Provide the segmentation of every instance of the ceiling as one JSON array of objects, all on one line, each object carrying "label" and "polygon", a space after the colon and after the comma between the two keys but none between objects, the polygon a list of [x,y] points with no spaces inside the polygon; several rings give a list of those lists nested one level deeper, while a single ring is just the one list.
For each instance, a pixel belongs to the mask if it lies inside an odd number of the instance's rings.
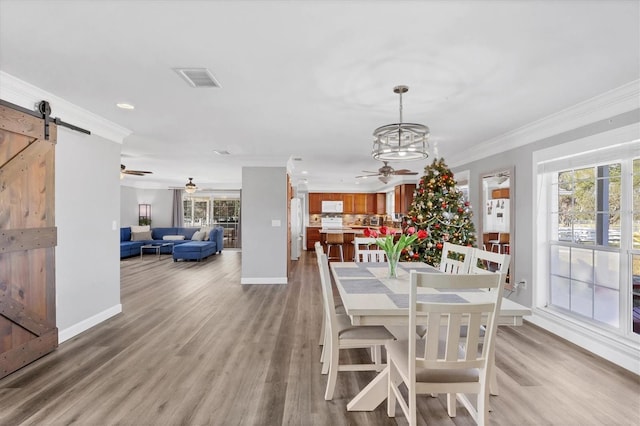
[{"label": "ceiling", "polygon": [[[411,88],[403,97],[404,121],[425,124],[431,128],[431,143],[450,165],[465,163],[464,150],[640,78],[640,9],[638,1],[309,1],[57,1],[0,1],[0,69],[133,131],[122,144],[122,162],[130,169],[152,170],[152,176],[126,176],[122,185],[152,188],[183,186],[191,176],[200,188],[239,189],[242,166],[290,166],[294,185],[304,181],[309,189],[379,190],[384,185],[375,179],[355,180],[365,170],[375,171],[383,164],[370,158],[373,129],[398,121],[399,105],[393,87],[403,83]],[[211,70],[222,88],[191,88],[173,69],[177,67],[203,67]],[[390,164],[421,172],[431,159]],[[118,109],[117,102],[133,103],[135,110]],[[231,155],[216,155],[213,150],[227,150]]]}]

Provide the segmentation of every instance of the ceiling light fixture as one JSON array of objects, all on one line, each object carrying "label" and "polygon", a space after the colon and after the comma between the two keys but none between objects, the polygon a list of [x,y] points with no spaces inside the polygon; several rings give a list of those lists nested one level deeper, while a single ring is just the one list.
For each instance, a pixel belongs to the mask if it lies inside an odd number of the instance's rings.
[{"label": "ceiling light fixture", "polygon": [[135,106],[131,104],[125,103],[117,103],[116,106],[122,109],[131,110],[135,109]]},{"label": "ceiling light fixture", "polygon": [[403,115],[402,94],[408,91],[408,86],[399,85],[393,88],[394,93],[399,94],[400,104],[400,122],[379,127],[373,132],[374,138],[372,153],[373,158],[377,160],[387,161],[400,160],[414,160],[428,157],[427,146],[427,141],[430,133],[428,127],[420,124],[408,123],[402,123]]},{"label": "ceiling light fixture", "polygon": [[189,194],[191,194],[195,192],[197,188],[196,184],[195,184],[191,181],[194,179],[190,177],[189,180],[190,181],[185,184],[185,192]]}]

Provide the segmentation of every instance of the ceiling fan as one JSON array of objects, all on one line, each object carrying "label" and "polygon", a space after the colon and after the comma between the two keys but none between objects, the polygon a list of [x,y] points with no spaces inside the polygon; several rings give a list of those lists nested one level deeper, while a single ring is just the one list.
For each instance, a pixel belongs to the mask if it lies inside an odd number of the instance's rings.
[{"label": "ceiling fan", "polygon": [[124,164],[121,164],[121,177],[125,176],[123,175],[128,175],[143,176],[148,174],[152,174],[152,172],[150,171],[132,170],[128,170]]},{"label": "ceiling fan", "polygon": [[389,166],[387,161],[384,161],[384,166],[380,167],[377,172],[369,171],[362,171],[365,173],[369,173],[371,174],[356,176],[356,178],[363,178],[375,176],[378,176],[379,180],[386,184],[390,181],[392,176],[401,175],[417,175],[417,172],[413,172],[407,169],[403,169],[395,170],[393,167]]}]

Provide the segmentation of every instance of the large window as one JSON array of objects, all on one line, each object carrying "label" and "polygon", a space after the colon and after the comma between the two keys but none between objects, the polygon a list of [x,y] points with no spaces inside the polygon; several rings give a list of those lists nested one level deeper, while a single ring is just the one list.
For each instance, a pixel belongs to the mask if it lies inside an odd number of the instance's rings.
[{"label": "large window", "polygon": [[[541,241],[546,241],[546,285],[545,300],[539,304],[573,319],[610,333],[629,337],[640,334],[640,162],[638,147],[633,144],[622,149],[618,146],[598,150],[585,154],[578,154],[537,164],[544,200],[540,205],[546,207],[546,230]],[[636,153],[630,158],[623,154]]]},{"label": "large window", "polygon": [[186,197],[183,199],[184,215],[184,224],[188,227],[201,226],[211,224],[211,199],[207,197]]}]

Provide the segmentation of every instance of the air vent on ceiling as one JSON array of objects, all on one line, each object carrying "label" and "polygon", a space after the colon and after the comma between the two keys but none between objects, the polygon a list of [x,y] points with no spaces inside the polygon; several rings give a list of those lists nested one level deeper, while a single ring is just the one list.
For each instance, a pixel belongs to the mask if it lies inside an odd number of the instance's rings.
[{"label": "air vent on ceiling", "polygon": [[220,84],[209,70],[205,68],[173,68],[190,86],[195,87],[210,87],[221,88]]}]

